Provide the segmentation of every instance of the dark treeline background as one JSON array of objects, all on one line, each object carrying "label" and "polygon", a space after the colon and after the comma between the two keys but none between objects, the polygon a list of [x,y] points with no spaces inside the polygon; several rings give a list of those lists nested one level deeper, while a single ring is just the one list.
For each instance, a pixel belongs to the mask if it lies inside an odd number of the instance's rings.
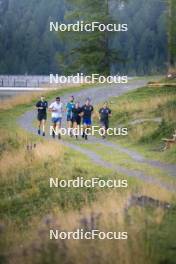
[{"label": "dark treeline background", "polygon": [[[59,57],[66,48],[61,36],[57,34],[49,32],[49,24],[50,20],[63,22],[69,5],[63,0],[0,0],[0,74],[38,74],[63,73],[59,63]],[[122,62],[115,63],[112,68],[114,72],[118,72],[122,74],[137,75],[162,73],[166,68],[167,54],[167,29],[166,2],[159,0],[128,0],[127,4],[113,6],[113,0],[110,7],[113,17],[118,19],[119,23],[128,23],[129,29],[127,33],[117,33],[112,42],[112,46],[118,50],[121,58],[123,58]]]}]

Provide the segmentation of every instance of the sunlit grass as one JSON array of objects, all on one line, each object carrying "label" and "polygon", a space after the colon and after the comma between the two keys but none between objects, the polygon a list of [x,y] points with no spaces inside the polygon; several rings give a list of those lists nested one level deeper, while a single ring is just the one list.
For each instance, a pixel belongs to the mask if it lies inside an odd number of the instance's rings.
[{"label": "sunlit grass", "polygon": [[[176,199],[175,194],[161,187],[122,175],[111,170],[97,165],[84,155],[70,149],[57,142],[44,140],[19,129],[16,123],[16,118],[31,107],[36,99],[32,98],[24,104],[24,100],[14,103],[14,107],[8,105],[1,110],[0,119],[3,126],[0,135],[1,139],[0,152],[1,156],[0,167],[0,199],[1,215],[0,230],[2,238],[0,242],[1,258],[6,259],[9,263],[30,264],[55,264],[59,262],[65,264],[76,263],[109,264],[117,262],[127,264],[148,264],[159,263],[163,258],[167,261],[172,261],[174,252],[169,250],[175,240],[175,209],[167,210],[159,206],[155,208],[149,205],[130,205],[133,196],[147,196],[162,202],[167,202],[174,206]],[[95,227],[105,231],[126,231],[130,234],[128,241],[60,241],[54,242],[49,240],[49,231],[50,227],[71,231],[81,227],[86,229]],[[129,102],[120,104],[121,99],[126,100],[125,96],[111,104],[114,113],[111,121],[116,122],[126,121],[150,114],[155,117],[155,110],[161,108],[165,114],[169,113],[172,122],[172,113],[165,112],[165,105],[172,99],[169,95],[163,105],[161,98],[157,99],[157,109],[150,98],[149,108],[141,102],[138,106],[135,100],[141,101],[137,92],[127,95]],[[60,179],[74,179],[79,176],[88,179],[96,177],[103,179],[128,179],[129,187],[124,190],[95,189],[55,188],[49,189],[49,177],[56,177]],[[106,155],[107,147],[103,151],[103,158],[114,163],[119,156],[119,164],[124,166],[127,160],[131,169],[135,165],[130,158],[110,150],[111,156]],[[138,128],[135,139],[131,143],[137,146],[143,134],[149,136],[158,127],[152,126],[148,129]],[[102,150],[99,145],[85,146],[100,154]],[[172,148],[169,152],[168,159],[172,159],[174,152]],[[47,98],[52,98],[56,92],[52,92]],[[32,144],[32,149],[27,149],[27,146]],[[149,169],[148,167],[140,167],[140,169]],[[127,111],[124,116],[124,106]],[[148,98],[150,93],[146,91]],[[142,111],[140,116],[140,107]]]},{"label": "sunlit grass", "polygon": [[[176,112],[176,87],[165,87],[161,88],[155,87],[145,87],[128,93],[119,97],[114,97],[108,101],[113,114],[110,123],[111,127],[116,127],[121,126],[128,127],[128,136],[122,137],[109,137],[109,140],[120,143],[126,146],[131,147],[140,151],[144,154],[154,159],[159,159],[168,162],[176,163],[175,152],[175,148],[173,145],[173,150],[168,150],[164,152],[161,152],[164,146],[162,139],[163,137],[172,138],[172,136],[176,127],[176,118],[175,120]],[[148,120],[135,125],[136,124],[131,124],[132,121],[141,120],[143,119],[148,119]],[[156,122],[154,118],[160,118],[162,122]],[[98,106],[96,109],[98,110]]]}]

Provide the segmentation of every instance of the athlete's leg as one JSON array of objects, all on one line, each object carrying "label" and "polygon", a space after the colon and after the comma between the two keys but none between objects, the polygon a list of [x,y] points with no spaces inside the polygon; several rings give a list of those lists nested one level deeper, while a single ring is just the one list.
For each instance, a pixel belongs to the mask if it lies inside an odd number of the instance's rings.
[{"label": "athlete's leg", "polygon": [[42,121],[43,136],[45,136],[45,128],[46,120],[44,118]]},{"label": "athlete's leg", "polygon": [[55,138],[56,127],[56,123],[54,121],[52,124],[53,131],[52,132],[52,137]]},{"label": "athlete's leg", "polygon": [[83,125],[83,131],[82,138],[85,138],[85,133],[87,126],[84,122]]},{"label": "athlete's leg", "polygon": [[67,128],[69,132],[69,135],[72,136],[73,135],[72,131],[73,125],[73,123],[70,118],[67,118]]},{"label": "athlete's leg", "polygon": [[104,121],[102,122],[101,123],[101,127],[103,130],[102,138],[105,139],[106,137],[106,125]]},{"label": "athlete's leg", "polygon": [[39,120],[38,125],[38,135],[40,135],[41,124],[42,122],[43,121]]},{"label": "athlete's leg", "polygon": [[76,121],[74,121],[73,124],[73,128],[75,132],[76,133],[72,135],[76,136],[77,139],[78,137],[78,131],[79,127]]},{"label": "athlete's leg", "polygon": [[88,138],[88,131],[90,127],[90,125],[86,125],[85,132],[85,136],[84,137],[86,141]]},{"label": "athlete's leg", "polygon": [[67,127],[68,129],[71,128],[71,120],[67,120]]},{"label": "athlete's leg", "polygon": [[88,139],[88,135],[90,131],[92,123],[91,119],[87,119],[86,122],[85,135],[85,137],[84,137],[86,141]]},{"label": "athlete's leg", "polygon": [[61,118],[60,118],[57,123],[56,126],[56,131],[58,131],[58,139],[61,139],[61,134],[59,130],[61,129]]}]

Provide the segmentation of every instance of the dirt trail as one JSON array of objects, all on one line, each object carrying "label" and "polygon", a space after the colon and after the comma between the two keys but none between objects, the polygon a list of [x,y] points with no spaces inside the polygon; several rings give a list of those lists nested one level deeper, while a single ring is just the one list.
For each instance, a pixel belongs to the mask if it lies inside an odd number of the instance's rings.
[{"label": "dirt trail", "polygon": [[[98,86],[85,89],[81,91],[70,93],[65,94],[62,98],[63,103],[67,102],[69,95],[75,95],[76,99],[83,103],[87,97],[91,98],[93,105],[104,101],[111,97],[115,96],[119,96],[126,92],[146,85],[147,81],[143,80],[136,80],[127,84],[109,85]],[[68,142],[65,140],[61,140],[60,142],[65,145],[88,156],[91,160],[97,164],[124,174],[131,177],[135,177],[144,181],[150,183],[157,185],[166,189],[170,191],[176,191],[174,187],[168,184],[164,183],[157,179],[149,175],[146,175],[144,172],[136,170],[128,169],[124,167],[118,165],[114,165],[109,162],[104,161],[99,155],[94,152],[81,147],[81,143],[79,146],[76,144]],[[90,143],[94,142],[103,144],[104,145],[112,147],[117,150],[127,154],[134,160],[141,163],[145,163],[158,168],[166,170],[166,172],[174,176],[176,175],[176,165],[163,164],[163,163],[157,161],[151,160],[146,159],[140,154],[132,150],[123,147],[117,144],[115,144],[107,140],[103,141],[99,139],[95,138],[91,138]],[[36,117],[36,111],[29,111],[22,115],[18,121],[19,125],[24,129],[28,131],[36,134],[36,128],[32,125]],[[50,137],[46,135],[46,139],[50,139]]]}]

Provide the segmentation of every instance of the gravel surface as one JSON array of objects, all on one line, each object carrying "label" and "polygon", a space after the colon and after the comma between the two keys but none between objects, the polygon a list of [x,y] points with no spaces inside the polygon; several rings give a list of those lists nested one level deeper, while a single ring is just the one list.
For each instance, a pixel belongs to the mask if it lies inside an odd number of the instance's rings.
[{"label": "gravel surface", "polygon": [[[62,102],[65,103],[67,102],[69,96],[72,95],[78,100],[83,103],[87,97],[91,98],[93,104],[101,103],[111,97],[115,96],[119,96],[126,92],[146,85],[147,81],[143,80],[136,80],[127,84],[109,85],[105,85],[88,88],[78,92],[69,93],[65,94],[62,98]],[[103,160],[99,155],[92,151],[86,149],[77,144],[74,144],[74,139],[72,143],[65,140],[58,141],[67,146],[88,156],[91,160],[97,164],[102,166],[124,174],[131,177],[135,177],[144,181],[150,183],[154,184],[158,186],[174,192],[176,191],[174,186],[164,183],[157,179],[143,172],[138,170],[128,169],[124,167],[118,165],[114,165],[111,163]],[[117,150],[127,154],[135,161],[141,163],[145,163],[158,168],[165,170],[169,174],[176,177],[176,165],[164,164],[158,161],[150,160],[145,158],[140,154],[135,151],[129,149],[113,143],[107,140],[103,141],[99,139],[91,137],[88,142],[88,144],[93,142],[103,144],[103,145],[112,147]],[[33,123],[36,118],[36,111],[32,110],[27,112],[19,118],[18,122],[20,126],[24,129],[28,131],[36,134],[36,129],[33,125]],[[52,140],[51,137],[47,135],[46,138],[48,140]]]}]

